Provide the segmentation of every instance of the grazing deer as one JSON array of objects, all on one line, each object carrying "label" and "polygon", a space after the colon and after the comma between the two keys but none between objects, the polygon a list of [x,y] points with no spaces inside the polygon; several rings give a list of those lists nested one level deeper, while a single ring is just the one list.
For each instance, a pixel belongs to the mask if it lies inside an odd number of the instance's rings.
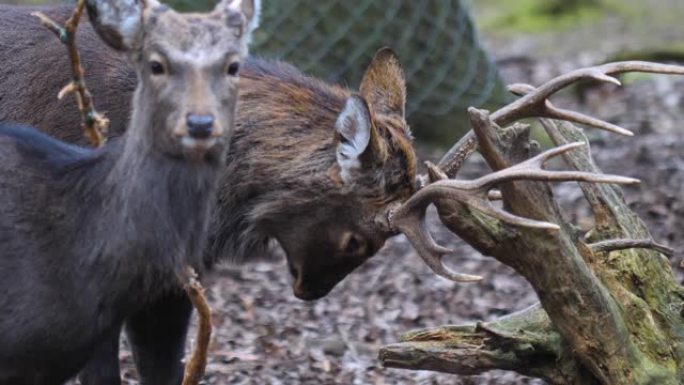
[{"label": "grazing deer", "polygon": [[[105,342],[117,337],[125,317],[162,298],[167,291],[176,291],[179,272],[187,265],[201,265],[207,229],[233,126],[238,87],[237,72],[245,53],[256,11],[253,0],[224,0],[209,15],[181,15],[153,0],[87,1],[90,18],[101,38],[112,48],[124,51],[140,82],[131,98],[132,111],[125,135],[96,151],[60,142],[28,127],[5,123],[0,126],[0,283],[3,293],[0,302],[0,385],[58,385],[75,375]],[[22,88],[41,87],[28,76]],[[61,56],[62,47],[51,52],[50,61]],[[78,126],[76,119],[68,124]]]},{"label": "grazing deer", "polygon": [[[409,130],[404,119],[405,85],[402,69],[390,50],[381,50],[371,63],[357,93],[304,75],[292,66],[279,62],[251,59],[241,68],[239,104],[236,127],[219,190],[218,205],[210,228],[211,238],[205,253],[205,263],[210,266],[217,260],[247,261],[265,254],[269,239],[276,239],[285,251],[294,280],[294,294],[303,299],[314,299],[324,296],[341,280],[375,253],[393,233],[376,225],[376,216],[392,204],[407,199],[415,190],[416,163]],[[68,80],[68,62],[61,59],[52,37],[27,16],[30,9],[0,6],[0,47],[12,46],[11,59],[0,58],[0,118],[30,122],[49,134],[74,142],[82,140],[82,134],[73,123],[78,121],[78,111],[68,102],[57,102],[53,96],[62,83]],[[174,383],[168,374],[179,369],[191,307],[184,295],[168,296],[129,318],[125,324],[143,384]],[[110,135],[120,135],[126,128],[121,122],[128,116],[129,98],[135,83],[135,74],[119,54],[100,43],[91,29],[84,23],[79,30],[78,43],[82,48],[88,82],[100,110],[106,112],[112,123]],[[118,341],[115,337],[104,346],[80,377],[85,384],[119,384]],[[39,8],[55,19],[65,19],[69,11],[63,7]],[[36,86],[25,86],[29,75]]]}]

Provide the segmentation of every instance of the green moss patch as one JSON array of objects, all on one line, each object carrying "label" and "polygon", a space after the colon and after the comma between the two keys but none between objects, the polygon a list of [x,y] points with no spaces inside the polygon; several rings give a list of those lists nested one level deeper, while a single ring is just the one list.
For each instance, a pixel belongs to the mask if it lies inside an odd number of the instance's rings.
[{"label": "green moss patch", "polygon": [[485,7],[496,7],[496,12],[492,12],[490,17],[485,15],[481,24],[484,29],[493,33],[524,32],[530,33],[564,29],[587,23],[601,18],[609,6],[602,1],[594,0],[574,0],[570,1],[554,0],[517,0],[513,2],[506,2],[486,0]]}]

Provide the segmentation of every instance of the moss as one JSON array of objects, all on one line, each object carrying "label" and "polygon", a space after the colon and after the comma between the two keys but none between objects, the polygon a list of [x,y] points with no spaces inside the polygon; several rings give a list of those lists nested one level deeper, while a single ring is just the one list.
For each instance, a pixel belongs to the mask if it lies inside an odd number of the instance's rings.
[{"label": "moss", "polygon": [[587,23],[601,18],[608,6],[600,1],[572,1],[570,5],[559,1],[537,0],[518,0],[514,2],[496,2],[497,12],[489,17],[485,17],[481,24],[484,29],[493,33],[524,32],[530,33],[564,29]]}]

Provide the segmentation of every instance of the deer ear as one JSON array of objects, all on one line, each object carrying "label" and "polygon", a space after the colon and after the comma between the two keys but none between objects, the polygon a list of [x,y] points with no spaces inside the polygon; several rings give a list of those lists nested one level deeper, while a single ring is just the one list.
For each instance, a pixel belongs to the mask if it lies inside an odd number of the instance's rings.
[{"label": "deer ear", "polygon": [[345,105],[336,122],[335,126],[337,142],[336,155],[337,162],[340,169],[340,177],[345,184],[352,183],[354,173],[361,169],[362,163],[360,158],[368,148],[371,142],[372,130],[372,125],[370,113],[365,101],[358,96],[353,96],[348,98]]},{"label": "deer ear", "polygon": [[404,74],[403,70],[395,53],[390,48],[382,48],[376,53],[367,70],[362,80],[360,88],[360,93],[369,104],[373,113],[378,113],[396,115],[403,119],[405,114],[406,92],[406,87]]},{"label": "deer ear", "polygon": [[113,48],[122,51],[137,50],[142,46],[143,24],[143,14],[145,9],[160,6],[160,4],[155,0],[87,0],[86,5],[91,23],[96,31],[103,41]]},{"label": "deer ear", "polygon": [[257,29],[259,25],[261,12],[261,0],[222,0],[215,8],[214,12],[221,12],[225,14],[229,26],[239,28],[245,36],[246,42],[250,42],[253,31]]}]

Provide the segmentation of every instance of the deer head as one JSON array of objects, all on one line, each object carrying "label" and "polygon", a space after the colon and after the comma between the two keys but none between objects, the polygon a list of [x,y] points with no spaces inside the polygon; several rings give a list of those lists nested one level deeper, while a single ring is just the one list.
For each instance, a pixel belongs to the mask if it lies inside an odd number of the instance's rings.
[{"label": "deer head", "polygon": [[322,180],[318,182],[317,191],[299,192],[300,196],[289,201],[287,215],[281,215],[282,220],[272,224],[271,232],[286,252],[291,273],[294,278],[293,290],[297,297],[309,300],[323,297],[348,274],[377,252],[391,234],[375,224],[375,215],[394,202],[400,202],[411,196],[415,190],[416,166],[415,154],[411,142],[411,135],[404,116],[406,95],[403,71],[394,53],[388,49],[382,49],[374,57],[361,83],[359,92],[346,97],[335,121],[331,139],[332,146],[325,149],[334,157]]},{"label": "deer head", "polygon": [[247,46],[252,30],[256,27],[259,2],[255,0],[224,0],[209,14],[180,14],[154,0],[122,0],[118,1],[88,0],[87,7],[93,26],[103,40],[113,48],[128,53],[129,59],[138,74],[139,84],[134,97],[130,132],[166,155],[199,158],[218,158],[227,144],[227,136],[232,130],[237,98],[238,74],[241,62],[247,53]]}]

